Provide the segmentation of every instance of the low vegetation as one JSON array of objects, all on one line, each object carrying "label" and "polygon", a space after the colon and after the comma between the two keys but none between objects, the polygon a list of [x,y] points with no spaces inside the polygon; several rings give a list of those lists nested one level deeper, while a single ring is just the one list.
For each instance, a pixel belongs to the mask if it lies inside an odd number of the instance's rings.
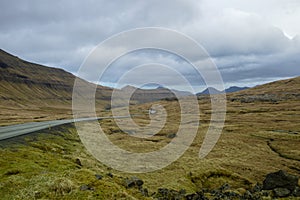
[{"label": "low vegetation", "polygon": [[[41,198],[58,199],[81,199],[85,198],[114,199],[150,199],[157,194],[159,188],[167,188],[176,191],[184,190],[187,194],[196,192],[202,189],[212,190],[229,183],[232,191],[243,194],[247,189],[251,188],[258,182],[262,182],[267,174],[281,169],[296,175],[300,174],[299,150],[300,138],[299,115],[300,107],[298,100],[292,99],[282,101],[278,103],[268,102],[246,103],[236,101],[228,102],[228,111],[225,126],[221,137],[214,149],[205,159],[199,159],[198,155],[200,147],[209,124],[210,116],[210,106],[207,99],[203,99],[199,101],[201,117],[198,134],[193,143],[181,158],[165,168],[151,173],[131,174],[116,171],[102,164],[93,158],[86,150],[82,144],[73,125],[57,127],[0,142],[0,174],[1,178],[0,193],[4,199],[37,199]],[[161,148],[173,139],[169,134],[176,133],[180,119],[178,112],[178,101],[160,101],[159,104],[164,106],[168,113],[168,119],[163,129],[157,134],[149,138],[138,138],[130,136],[129,132],[135,132],[129,126],[125,133],[117,127],[113,119],[107,119],[99,121],[104,131],[111,141],[122,148],[135,152],[148,152]],[[131,105],[131,113],[136,115],[133,121],[142,126],[146,126],[149,122],[149,116],[145,112],[152,104],[148,103],[141,105]],[[146,188],[150,197],[146,197],[139,188],[127,188],[125,183],[126,178],[136,176],[144,181],[143,188]],[[89,126],[88,122],[84,122]]]}]

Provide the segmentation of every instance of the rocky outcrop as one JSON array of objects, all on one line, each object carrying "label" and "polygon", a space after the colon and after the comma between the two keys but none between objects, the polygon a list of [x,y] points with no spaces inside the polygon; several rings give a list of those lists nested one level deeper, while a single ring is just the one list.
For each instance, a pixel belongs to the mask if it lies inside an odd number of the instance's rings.
[{"label": "rocky outcrop", "polygon": [[279,171],[272,173],[268,174],[263,182],[263,189],[266,190],[273,190],[273,192],[275,197],[282,197],[291,196],[289,195],[295,196],[300,195],[296,192],[299,190],[298,180],[299,182],[299,177],[296,176],[288,173],[282,170],[279,170]]}]

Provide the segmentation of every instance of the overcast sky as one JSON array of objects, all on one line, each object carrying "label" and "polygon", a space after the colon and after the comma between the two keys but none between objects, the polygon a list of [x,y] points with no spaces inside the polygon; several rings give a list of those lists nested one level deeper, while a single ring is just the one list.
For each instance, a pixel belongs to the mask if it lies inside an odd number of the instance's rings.
[{"label": "overcast sky", "polygon": [[[111,36],[125,30],[144,27],[163,27],[176,30],[194,39],[205,48],[216,64],[222,75],[226,87],[231,85],[250,86],[278,79],[300,76],[300,0],[294,0],[181,0],[165,0],[133,1],[129,0],[121,1],[107,1],[96,0],[76,1],[66,0],[62,1],[38,0],[1,0],[0,5],[1,9],[0,16],[0,48],[27,60],[34,62],[64,69],[75,74],[84,60],[99,43]],[[127,68],[122,66],[136,64],[144,64],[156,62],[166,65],[179,65],[183,68],[187,66],[174,57],[163,53],[143,52],[145,53],[130,54],[117,63],[113,73],[107,74],[103,83],[110,84],[115,81],[115,74],[122,74]],[[191,70],[189,75],[194,74]],[[193,84],[197,83],[195,78]]]}]

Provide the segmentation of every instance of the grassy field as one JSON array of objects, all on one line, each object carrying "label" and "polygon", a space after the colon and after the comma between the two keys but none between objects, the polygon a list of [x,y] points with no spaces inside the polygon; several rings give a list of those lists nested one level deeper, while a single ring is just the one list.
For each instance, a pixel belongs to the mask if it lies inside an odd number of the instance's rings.
[{"label": "grassy field", "polygon": [[[239,100],[232,101],[229,95],[227,106],[227,113],[225,125],[221,137],[212,152],[204,159],[200,159],[198,155],[205,134],[208,128],[211,114],[209,100],[201,97],[199,101],[200,111],[200,124],[197,136],[187,151],[177,160],[170,165],[160,170],[150,173],[132,174],[116,171],[100,163],[90,155],[82,144],[73,125],[58,127],[11,139],[0,142],[0,194],[3,199],[92,199],[96,198],[103,199],[146,199],[137,188],[128,189],[123,185],[126,177],[137,176],[144,181],[143,187],[148,189],[150,195],[162,187],[176,190],[185,189],[189,194],[203,188],[213,189],[226,183],[230,184],[232,190],[241,193],[246,189],[263,180],[266,174],[282,169],[296,175],[300,175],[300,105],[298,99],[290,98],[275,102],[269,101],[257,101],[245,103]],[[150,138],[139,138],[133,137],[118,128],[113,119],[99,121],[108,138],[115,144],[122,148],[135,152],[148,152],[162,148],[172,140],[169,134],[176,133],[180,122],[179,107],[177,101],[161,101],[156,103],[163,105],[168,114],[166,123],[162,130]],[[149,116],[143,112],[150,107],[151,103],[131,106],[131,114],[139,114],[133,120],[142,127],[150,123]],[[91,123],[85,122],[84,126],[97,130]],[[96,174],[103,176],[102,180],[97,180]],[[126,131],[135,132],[133,128],[129,127]],[[82,190],[82,186],[88,186],[88,190]],[[184,128],[188,132],[190,124]],[[126,119],[120,120],[126,125]]]}]

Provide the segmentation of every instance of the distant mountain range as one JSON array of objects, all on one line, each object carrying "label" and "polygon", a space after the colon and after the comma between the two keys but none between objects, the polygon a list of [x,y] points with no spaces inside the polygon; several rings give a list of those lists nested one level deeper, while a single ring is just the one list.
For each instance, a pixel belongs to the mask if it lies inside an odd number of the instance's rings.
[{"label": "distant mountain range", "polygon": [[227,93],[231,93],[240,91],[245,90],[251,88],[249,87],[241,87],[233,86],[231,87],[230,87],[226,89],[224,90],[226,91],[221,91],[216,89],[212,87],[209,87],[202,91],[202,92],[196,94],[199,95],[203,95],[214,94]]},{"label": "distant mountain range", "polygon": [[189,96],[193,94],[189,92],[176,90],[167,88],[160,86],[156,88],[152,89],[143,89],[137,88],[133,86],[126,86],[122,88],[121,91],[127,93],[133,92],[133,94],[131,98],[131,100],[136,101],[142,103],[150,102],[165,99],[175,99],[177,95],[179,97],[185,96]]},{"label": "distant mountain range", "polygon": [[[74,80],[78,77],[62,69],[44,66],[23,60],[0,49],[0,120],[6,121],[13,120],[31,121],[34,119],[40,119],[41,114],[45,119],[55,119],[54,114],[57,114],[57,118],[64,117],[66,112],[69,118],[72,114],[72,97]],[[257,99],[257,95],[264,96],[259,99],[270,98],[265,95],[276,95],[298,97],[300,88],[300,77],[278,81],[258,86],[251,88],[234,86],[227,89],[224,92],[228,93],[228,98],[234,100],[246,96],[251,96],[252,99]],[[179,96],[186,96],[193,95],[189,92],[181,91],[169,89],[159,85],[152,89],[142,89],[131,86],[127,86],[118,91],[126,93],[134,91],[130,101],[133,103],[142,103],[160,100],[172,100],[176,99],[175,94]],[[97,85],[95,102],[98,107],[103,110],[110,104],[111,96],[113,89],[108,87]],[[223,92],[213,88],[208,88],[196,95],[218,94]],[[94,84],[81,79],[86,86],[95,86]],[[22,112],[26,110],[29,112]]]}]

